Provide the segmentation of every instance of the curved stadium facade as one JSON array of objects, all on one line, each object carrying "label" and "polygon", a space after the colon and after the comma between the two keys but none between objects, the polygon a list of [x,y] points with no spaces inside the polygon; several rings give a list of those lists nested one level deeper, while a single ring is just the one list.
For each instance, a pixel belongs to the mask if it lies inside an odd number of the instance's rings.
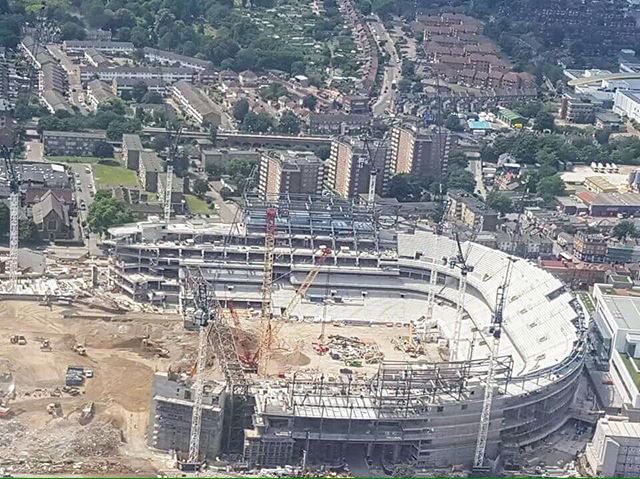
[{"label": "curved stadium facade", "polygon": [[[468,263],[475,268],[468,276],[460,345],[455,360],[431,362],[420,360],[382,361],[375,372],[367,376],[347,370],[339,374],[299,372],[290,376],[257,383],[249,389],[254,406],[250,422],[242,425],[241,449],[248,466],[271,466],[297,463],[303,449],[309,450],[310,460],[326,463],[355,462],[364,458],[383,458],[383,462],[411,461],[418,467],[444,467],[456,464],[470,465],[473,461],[488,366],[488,331],[497,293],[510,259],[504,253],[466,241],[461,245]],[[426,232],[397,233],[379,228],[366,211],[347,205],[309,203],[280,205],[274,268],[275,287],[274,306],[285,307],[324,245],[334,250],[307,296],[322,297],[330,281],[333,294],[347,301],[366,296],[368,302],[408,298],[420,305],[415,313],[417,327],[426,308],[431,275],[437,272],[436,297],[440,305],[455,312],[458,298],[459,270],[447,268],[445,259],[455,255],[457,246],[453,240]],[[515,260],[507,296],[487,451],[487,458],[501,458],[505,463],[516,462],[521,449],[544,439],[571,418],[571,409],[583,363],[585,332],[577,302],[560,281],[523,259]],[[219,301],[233,300],[236,307],[260,307],[265,217],[264,208],[247,209],[243,222],[229,230],[229,225],[206,223],[141,223],[111,229],[112,261],[110,269],[115,286],[138,301],[181,302],[186,299],[178,278],[180,269],[195,268],[214,282]],[[455,313],[434,317],[445,333],[451,331]],[[406,321],[383,315],[360,319],[366,322]],[[332,305],[333,319],[340,321],[340,304]]]}]

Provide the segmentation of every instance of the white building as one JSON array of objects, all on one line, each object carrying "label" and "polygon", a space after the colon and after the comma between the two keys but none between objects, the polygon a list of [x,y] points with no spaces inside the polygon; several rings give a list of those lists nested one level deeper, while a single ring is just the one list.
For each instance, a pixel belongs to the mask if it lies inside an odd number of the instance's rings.
[{"label": "white building", "polygon": [[592,474],[604,477],[640,477],[640,423],[630,422],[627,418],[617,417],[606,417],[598,421],[593,439],[586,447],[585,455]]},{"label": "white building", "polygon": [[637,94],[631,91],[623,90],[619,90],[615,92],[613,111],[621,116],[625,116],[636,121],[640,121],[640,94]]},{"label": "white building", "polygon": [[633,408],[640,408],[640,391],[638,387],[640,383],[640,288],[633,286],[630,280],[625,281],[621,278],[615,278],[614,284],[596,284],[593,291],[596,304],[596,314],[594,315],[595,333],[599,337],[597,343],[599,357],[603,362],[608,361],[610,374],[616,388],[624,403]]}]

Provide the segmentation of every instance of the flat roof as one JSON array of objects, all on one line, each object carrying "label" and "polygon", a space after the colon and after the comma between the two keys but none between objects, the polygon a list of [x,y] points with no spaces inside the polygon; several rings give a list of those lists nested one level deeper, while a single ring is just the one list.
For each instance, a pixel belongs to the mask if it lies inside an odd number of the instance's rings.
[{"label": "flat roof", "polygon": [[599,285],[603,294],[603,301],[611,313],[615,322],[623,329],[640,330],[640,289],[636,288],[630,290],[624,289],[618,289],[605,285]]}]

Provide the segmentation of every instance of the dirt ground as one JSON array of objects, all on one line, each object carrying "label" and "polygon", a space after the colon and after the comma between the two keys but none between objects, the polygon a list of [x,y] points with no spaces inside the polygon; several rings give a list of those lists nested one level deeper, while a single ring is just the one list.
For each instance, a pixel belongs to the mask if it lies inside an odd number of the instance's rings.
[{"label": "dirt ground", "polygon": [[[15,398],[7,403],[14,416],[9,419],[0,419],[0,467],[14,473],[102,472],[150,475],[165,464],[166,456],[156,456],[145,446],[145,436],[148,425],[152,378],[155,371],[166,370],[170,364],[181,362],[192,364],[195,357],[194,350],[197,340],[195,333],[186,332],[177,316],[174,320],[149,317],[135,313],[115,316],[113,321],[83,317],[64,317],[65,313],[96,315],[95,311],[73,308],[47,307],[28,302],[0,301],[0,391],[7,392],[11,383],[15,384]],[[94,378],[88,378],[76,398],[62,392],[67,366],[82,366],[93,370]],[[142,347],[142,338],[150,338],[169,352],[168,358],[161,358]],[[78,424],[79,411],[91,400],[95,405],[95,416],[87,426]],[[55,401],[62,405],[63,418],[55,418],[46,412],[46,405]],[[26,336],[27,344],[23,346],[11,344],[9,338],[13,333]],[[77,342],[85,345],[88,356],[80,356],[71,349]],[[40,351],[41,340],[50,339],[52,352]]]}]

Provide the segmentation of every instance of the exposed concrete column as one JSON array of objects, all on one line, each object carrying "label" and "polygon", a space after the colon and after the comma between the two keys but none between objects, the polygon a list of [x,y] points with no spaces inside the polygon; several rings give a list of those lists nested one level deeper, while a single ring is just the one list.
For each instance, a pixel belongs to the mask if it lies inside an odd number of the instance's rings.
[{"label": "exposed concrete column", "polygon": [[400,456],[401,449],[401,445],[400,444],[396,444],[394,445],[393,446],[393,461],[396,462],[397,462]]}]

